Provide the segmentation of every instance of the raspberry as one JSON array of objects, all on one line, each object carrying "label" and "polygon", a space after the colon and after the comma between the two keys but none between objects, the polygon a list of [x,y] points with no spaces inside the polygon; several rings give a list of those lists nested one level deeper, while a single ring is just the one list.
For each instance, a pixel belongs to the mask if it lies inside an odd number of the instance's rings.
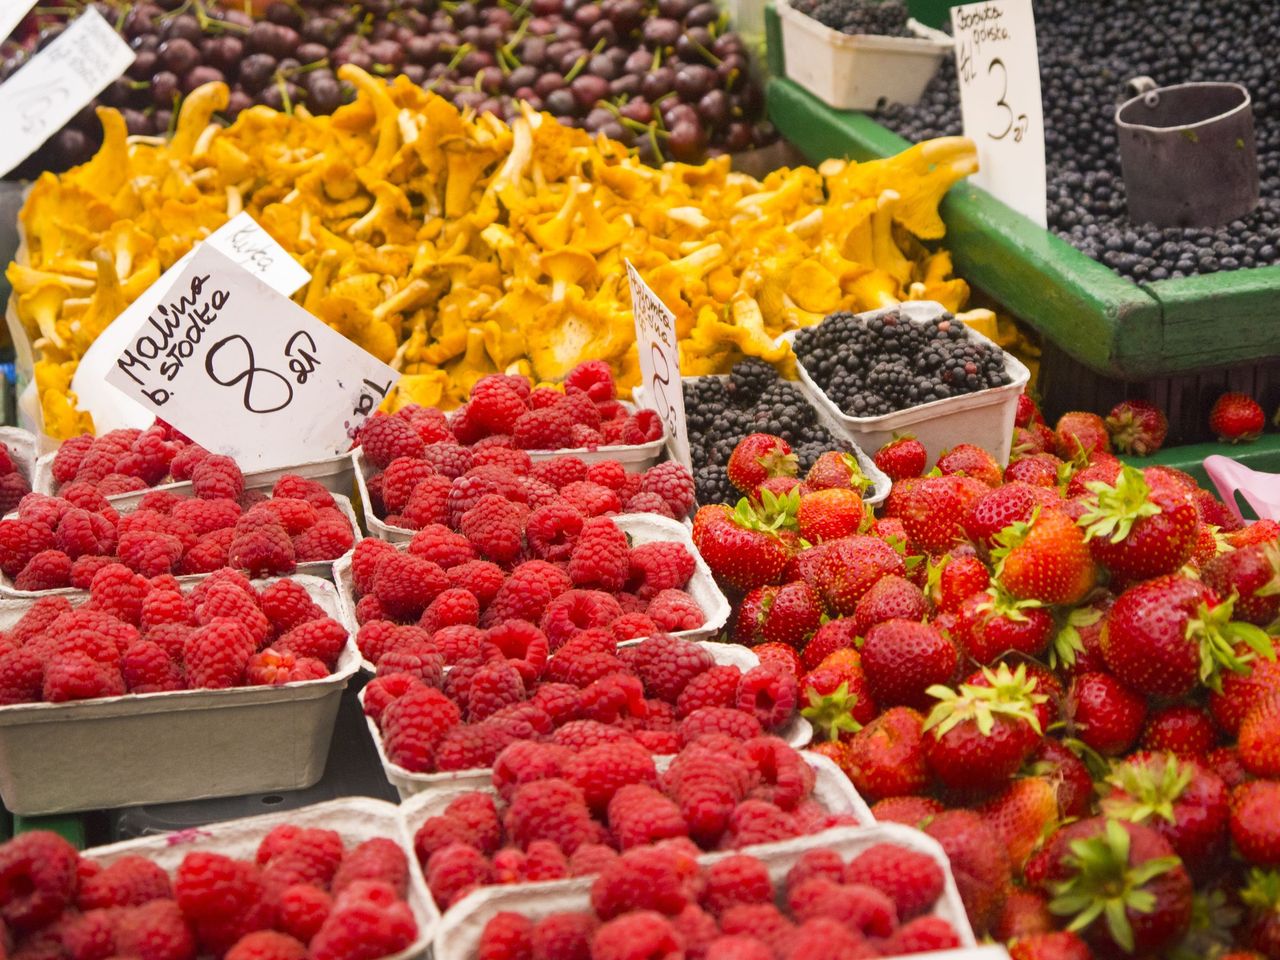
[{"label": "raspberry", "polygon": [[325,616],[324,609],[314,602],[304,586],[293,580],[283,579],[274,582],[263,589],[260,595],[261,610],[278,633],[283,633],[299,625]]},{"label": "raspberry", "polygon": [[401,457],[393,461],[382,475],[382,498],[385,510],[392,513],[400,513],[408,502],[418,483],[430,477],[437,475],[435,470],[430,464],[423,460]]},{"label": "raspberry", "polygon": [[97,491],[105,497],[114,497],[147,489],[147,484],[140,478],[119,473],[111,473],[96,484]]},{"label": "raspberry", "polygon": [[347,629],[332,618],[325,617],[301,624],[280,637],[274,644],[277,651],[290,653],[299,658],[311,658],[321,661],[331,670],[335,667],[347,640]]},{"label": "raspberry", "polygon": [[656,625],[645,613],[627,612],[616,618],[608,625],[617,643],[645,638],[659,632]]},{"label": "raspberry", "polygon": [[19,590],[36,591],[64,588],[70,586],[72,561],[69,556],[59,550],[45,550],[37,554],[27,563],[14,580],[14,587]]},{"label": "raspberry", "polygon": [[739,854],[727,857],[708,868],[706,876],[706,884],[701,897],[702,906],[718,916],[734,905],[745,904],[772,903],[773,897],[772,882],[764,865],[754,857]]},{"label": "raspberry", "polygon": [[398,673],[411,675],[430,687],[440,688],[443,682],[445,664],[444,659],[430,643],[420,642],[390,649],[377,660],[377,675],[381,677]]},{"label": "raspberry", "polygon": [[191,921],[216,921],[237,914],[250,911],[260,903],[263,891],[261,881],[256,868],[250,863],[238,861],[219,853],[196,851],[186,855],[177,869],[174,884],[174,897],[184,916]]},{"label": "raspberry", "polygon": [[496,494],[486,494],[462,515],[459,529],[477,549],[482,557],[499,564],[509,564],[519,556],[522,550],[524,521],[528,514],[528,506],[511,502]]},{"label": "raspberry", "polygon": [[621,590],[626,582],[629,570],[629,557],[630,551],[625,534],[609,518],[593,518],[585,523],[570,556],[568,571],[570,578],[576,586],[611,591]]},{"label": "raspberry", "polygon": [[627,472],[624,466],[617,460],[604,460],[591,464],[587,472],[585,480],[616,492],[620,490],[626,481]]},{"label": "raspberry", "polygon": [[905,921],[929,911],[942,892],[944,883],[943,872],[935,860],[927,855],[892,844],[882,843],[871,846],[853,858],[844,870],[843,882],[850,884],[865,884],[882,892],[894,902],[899,920]]},{"label": "raspberry", "polygon": [[318,510],[330,509],[334,507],[335,502],[331,493],[319,481],[294,474],[285,474],[278,479],[272,488],[271,497],[275,498],[305,500]]},{"label": "raspberry", "polygon": [[376,677],[365,686],[363,693],[363,712],[381,726],[384,711],[390,704],[410,690],[425,687],[421,680],[411,674],[403,673],[392,673],[387,675]]},{"label": "raspberry", "polygon": [[181,663],[187,638],[194,632],[194,628],[186,625],[164,624],[151,629],[147,632],[146,639],[155,643],[163,649],[170,659],[179,664]]},{"label": "raspberry", "polygon": [[461,477],[453,481],[446,499],[448,515],[448,525],[452,528],[458,528],[465,513],[473,507],[482,497],[492,494],[513,502],[523,502],[523,490],[518,477],[506,469],[495,466],[482,466],[473,468]]},{"label": "raspberry", "polygon": [[627,445],[637,445],[656,441],[662,439],[664,435],[664,426],[660,416],[656,411],[649,409],[640,409],[624,421],[621,433],[621,442]]},{"label": "raspberry", "polygon": [[639,730],[634,732],[633,737],[652,754],[656,756],[672,755],[678,753],[681,745],[678,732],[672,731]]},{"label": "raspberry", "polygon": [[419,828],[414,835],[415,852],[421,866],[425,871],[432,856],[438,851],[452,844],[463,844],[473,847],[483,853],[494,851],[482,851],[477,844],[471,842],[470,833],[465,825],[446,816],[429,817]]},{"label": "raspberry", "polygon": [[71,651],[52,655],[45,664],[42,692],[43,699],[48,702],[62,702],[122,695],[125,691],[125,685],[118,666],[101,663],[83,652]]},{"label": "raspberry", "polygon": [[164,515],[171,515],[174,508],[180,504],[195,503],[201,502],[182,497],[170,490],[151,490],[138,501],[137,509],[150,511]]},{"label": "raspberry", "polygon": [[408,887],[409,867],[407,857],[396,842],[384,837],[376,837],[360,843],[346,855],[335,874],[331,884],[331,893],[338,898],[350,887],[357,887],[363,882],[370,881],[385,884],[397,896],[403,898]]},{"label": "raspberry", "polygon": [[611,799],[619,789],[632,784],[657,785],[657,775],[652,758],[642,747],[632,741],[598,745],[574,755],[563,765],[563,778],[580,790],[589,807],[598,814],[602,814],[609,808]]},{"label": "raspberry", "polygon": [[90,596],[96,608],[120,620],[138,626],[141,622],[142,610],[149,591],[149,584],[145,578],[134,573],[122,564],[114,563],[98,571],[90,584]]},{"label": "raspberry", "polygon": [[671,632],[696,629],[705,623],[705,615],[696,600],[682,590],[668,589],[660,592],[651,600],[644,611],[662,630]]},{"label": "raspberry", "polygon": [[382,540],[368,538],[360,541],[354,549],[351,560],[352,574],[355,588],[358,595],[368,594],[373,590],[378,567],[382,560],[397,553],[396,548]]},{"label": "raspberry", "polygon": [[616,725],[628,720],[642,721],[647,717],[648,707],[643,696],[643,686],[637,677],[623,673],[613,673],[595,680],[583,690],[579,703],[579,713],[585,720],[593,720],[606,724]]},{"label": "raspberry", "polygon": [[306,960],[306,947],[295,938],[287,934],[271,930],[262,930],[250,933],[239,940],[226,952],[224,960]]},{"label": "raspberry", "polygon": [[31,945],[38,943],[46,937],[59,940],[61,950],[54,954],[76,960],[102,960],[115,955],[115,930],[117,917],[122,911],[111,909],[94,909],[81,915],[65,914],[59,921],[43,930],[24,944],[23,955],[35,956]]},{"label": "raspberry", "polygon": [[562,593],[547,604],[541,619],[541,629],[547,635],[551,650],[557,650],[579,633],[592,628],[607,627],[624,612],[612,595],[598,590],[574,589]]},{"label": "raspberry", "polygon": [[449,569],[478,559],[477,550],[466,537],[450,530],[441,524],[432,524],[422,528],[410,541],[407,549],[411,555],[434,562],[445,569]]},{"label": "raspberry", "polygon": [[438,746],[436,754],[436,769],[441,772],[489,768],[503,749],[523,736],[533,736],[534,730],[527,724],[508,724],[495,718],[478,723],[456,727],[447,734]]},{"label": "raspberry", "polygon": [[254,594],[245,592],[229,581],[206,585],[207,589],[197,597],[195,610],[197,622],[202,625],[207,624],[217,618],[226,618],[236,621],[247,631],[253,642],[253,651],[263,647],[272,635],[270,622],[260,610]]},{"label": "raspberry", "polygon": [[447,626],[460,625],[476,626],[479,622],[480,606],[475,596],[471,591],[461,587],[451,587],[443,591],[434,598],[423,613],[419,621],[419,626],[426,630],[434,632]]},{"label": "raspberry", "polygon": [[723,665],[717,664],[690,680],[676,700],[677,715],[681,718],[685,718],[695,711],[705,707],[731,707],[736,703],[739,684],[743,675],[739,667],[732,665]]},{"label": "raspberry", "polygon": [[611,848],[600,843],[584,843],[578,847],[569,859],[569,875],[573,877],[588,876],[597,874],[618,858],[618,853]]},{"label": "raspberry", "polygon": [[374,880],[354,884],[335,899],[332,910],[310,944],[309,954],[312,960],[372,960],[400,952],[413,943],[418,934],[418,929],[411,909],[389,885]]},{"label": "raspberry", "polygon": [[512,441],[515,447],[523,450],[550,451],[572,448],[574,444],[572,415],[560,403],[551,406],[524,412],[512,424]]},{"label": "raspberry", "polygon": [[251,577],[278,576],[291,574],[296,567],[296,557],[293,545],[283,527],[279,523],[259,521],[247,524],[248,517],[243,517],[237,522],[235,533],[228,549],[228,565],[248,572]]},{"label": "raspberry", "polygon": [[[74,560],[84,555],[109,555],[115,553],[117,536],[114,526],[106,517],[76,507],[72,507],[63,513],[58,522],[52,545],[61,550]],[[10,521],[4,521],[0,526],[0,550],[4,550],[3,545]],[[0,563],[4,562],[0,552]]]},{"label": "raspberry", "polygon": [[147,693],[178,690],[185,688],[181,669],[161,646],[150,640],[139,640],[130,646],[124,656],[121,666],[122,677],[128,691],[134,693]]},{"label": "raspberry", "polygon": [[73,504],[63,498],[36,493],[30,493],[22,498],[18,506],[18,518],[36,522],[50,529],[56,530],[63,516],[68,511],[74,508]]},{"label": "raspberry", "polygon": [[590,481],[582,481],[564,485],[559,491],[562,498],[588,517],[596,517],[620,512],[622,501],[618,493],[610,488]]},{"label": "raspberry", "polygon": [[811,795],[815,781],[814,769],[792,748],[784,741],[776,737],[763,737],[743,742],[740,753],[760,778],[751,793],[751,798],[768,800],[784,810],[793,810]]},{"label": "raspberry", "polygon": [[116,955],[137,957],[141,960],[194,960],[198,952],[196,939],[177,904],[173,900],[159,899],[123,912],[114,918]]},{"label": "raspberry", "polygon": [[97,661],[118,667],[121,653],[138,638],[138,631],[134,627],[84,605],[79,609],[62,615],[50,624],[43,638],[44,645],[51,653],[76,652],[86,653]]},{"label": "raspberry", "polygon": [[423,459],[430,464],[438,473],[451,480],[463,475],[474,466],[472,450],[455,442],[436,442],[427,445],[423,452]]},{"label": "raspberry", "polygon": [[320,562],[338,559],[349,551],[354,546],[355,536],[348,518],[335,510],[326,510],[321,512],[314,526],[298,535],[292,541],[297,562]]},{"label": "raspberry", "polygon": [[804,960],[811,957],[820,956],[827,960],[857,960],[872,955],[872,948],[857,934],[838,921],[825,917],[817,917],[803,923],[786,941],[786,949],[781,955],[784,960]]},{"label": "raspberry", "polygon": [[287,825],[275,828],[260,844],[257,853],[257,862],[263,865],[263,880],[269,890],[276,893],[296,884],[312,884],[323,888],[329,885],[343,859],[344,847],[341,837],[334,831],[315,828],[302,828]]},{"label": "raspberry", "polygon": [[590,939],[595,927],[595,919],[584,913],[555,913],[538,920],[533,926],[529,937],[530,949],[530,960],[590,960]]},{"label": "raspberry", "polygon": [[522,701],[525,696],[524,683],[519,672],[506,659],[485,663],[473,674],[468,690],[468,719],[473,723],[485,719],[507,705]]},{"label": "raspberry", "polygon": [[644,683],[647,693],[651,696],[674,704],[685,687],[692,679],[715,665],[710,652],[694,642],[660,633],[627,650],[629,660]]},{"label": "raspberry", "polygon": [[277,909],[277,924],[282,931],[308,944],[327,918],[332,908],[332,899],[326,891],[313,885],[299,884],[285,888],[280,894]]},{"label": "raspberry", "polygon": [[[549,661],[546,672],[546,679],[556,683],[568,683],[583,689],[599,679],[614,673],[625,673],[625,666],[619,658],[601,651],[575,648],[576,640],[566,645],[558,655]],[[581,696],[578,700],[579,710],[581,705]],[[613,636],[608,635],[611,642]]]},{"label": "raspberry", "polygon": [[532,466],[531,458],[527,452],[505,446],[473,447],[473,466],[498,466],[506,469],[519,476],[523,477],[528,475]]},{"label": "raspberry", "polygon": [[364,458],[377,469],[384,470],[398,457],[421,458],[425,447],[422,439],[408,422],[398,417],[382,415],[375,415],[367,420],[357,433],[357,441],[362,450]]},{"label": "raspberry", "polygon": [[180,593],[172,590],[152,589],[143,600],[139,620],[140,627],[145,632],[162,625],[196,625],[196,618],[190,601]]},{"label": "raspberry", "polygon": [[416,620],[434,597],[449,586],[443,570],[438,564],[410,553],[401,553],[397,551],[383,559],[378,566],[373,591],[384,609],[395,619]]},{"label": "raspberry", "polygon": [[557,490],[568,484],[585,480],[589,466],[577,456],[557,456],[533,464],[530,470],[530,476],[549,485]]},{"label": "raspberry", "polygon": [[534,692],[529,702],[548,714],[556,726],[561,726],[578,718],[578,706],[580,699],[580,693],[577,687],[564,683],[547,682],[540,684]]},{"label": "raspberry", "polygon": [[316,658],[299,656],[287,651],[279,651],[269,647],[250,658],[245,667],[245,683],[252,686],[281,685],[288,683],[322,679],[329,675],[329,669],[325,663]]},{"label": "raspberry", "polygon": [[591,960],[633,960],[637,958],[671,958],[684,956],[684,943],[667,919],[658,912],[643,910],[621,916],[602,925],[594,934],[591,941]]},{"label": "raspberry", "polygon": [[424,685],[411,689],[387,706],[382,715],[381,729],[384,741],[384,751],[391,762],[414,772],[428,772],[432,769],[435,749],[446,733],[461,721],[461,715],[457,705],[440,691]]},{"label": "raspberry", "polygon": [[395,415],[410,422],[425,444],[452,438],[444,412],[434,407],[425,407],[415,404],[411,404],[396,411]]},{"label": "raspberry", "polygon": [[628,588],[642,600],[650,600],[661,592],[684,587],[694,572],[695,564],[694,557],[682,543],[671,541],[654,541],[637,546],[631,550]]},{"label": "raspberry", "polygon": [[[531,936],[533,925],[529,919],[518,913],[504,911],[496,914],[488,921],[481,932],[475,954],[475,960],[528,960],[531,956]],[[589,960],[589,956],[582,959]]]},{"label": "raspberry", "polygon": [[94,436],[90,434],[83,434],[68,439],[61,444],[54,457],[51,466],[52,477],[57,485],[67,484],[74,479],[85,456],[94,443]]},{"label": "raspberry", "polygon": [[557,778],[522,784],[515,789],[504,817],[504,827],[510,842],[523,849],[528,849],[530,843],[536,840],[551,840],[569,855],[583,842],[591,842],[600,838],[601,828],[592,820],[581,791],[564,780]]},{"label": "raspberry", "polygon": [[528,410],[527,398],[529,394],[526,384],[517,385],[512,378],[501,376],[486,376],[477,381],[471,390],[467,405],[467,418],[487,434],[501,434],[507,432],[513,422]]},{"label": "raspberry", "polygon": [[[55,538],[49,528],[39,522],[17,518],[0,521],[0,571],[12,578],[17,576],[34,556],[55,547]],[[60,542],[57,548],[66,550]]]},{"label": "raspberry", "polygon": [[892,901],[878,890],[864,885],[836,885],[820,878],[806,881],[788,892],[788,904],[793,915],[802,922],[817,917],[825,917],[839,921],[848,928],[865,936],[888,937],[897,925],[896,912]]},{"label": "raspberry", "polygon": [[961,947],[961,942],[951,924],[945,919],[935,916],[916,917],[897,929],[885,943],[884,952],[905,955],[955,949]]},{"label": "raspberry", "polygon": [[623,513],[650,513],[660,515],[670,519],[678,519],[664,499],[659,494],[642,492],[631,497],[623,504]]},{"label": "raspberry", "polygon": [[747,740],[762,735],[762,728],[754,715],[735,709],[709,707],[695,710],[682,720],[679,729],[682,741],[687,744],[707,734],[722,734],[737,740]]},{"label": "raspberry", "polygon": [[831,849],[821,848],[804,852],[790,869],[785,878],[784,887],[788,894],[807,880],[816,879],[824,879],[836,884],[842,883],[845,873],[845,865],[840,855]]},{"label": "raspberry", "polygon": [[[720,928],[724,935],[734,936],[744,934],[756,937],[771,945],[781,955],[779,948],[789,940],[795,929],[793,923],[772,903],[754,903],[731,906],[725,910],[720,919]],[[826,957],[825,951],[819,949],[806,955],[808,957]]]},{"label": "raspberry", "polygon": [[0,915],[10,930],[19,934],[36,929],[54,921],[74,899],[77,877],[78,854],[66,840],[52,832],[36,830],[21,834],[0,846],[0,888],[6,892],[0,903]]},{"label": "raspberry", "polygon": [[668,847],[651,847],[628,851],[603,870],[591,887],[591,901],[597,915],[601,920],[609,920],[627,912],[652,910],[668,916],[678,915],[687,905],[697,902],[702,873],[695,858],[688,854]]},{"label": "raspberry", "polygon": [[227,566],[229,550],[233,537],[233,532],[230,527],[207,535],[187,551],[180,564],[178,572],[185,575],[194,574],[211,573]]},{"label": "raspberry", "polygon": [[170,515],[176,520],[186,524],[198,538],[215,531],[234,526],[239,519],[242,512],[238,503],[232,499],[220,498],[203,500],[197,499],[183,499],[173,506]]},{"label": "raspberry", "polygon": [[568,749],[553,743],[542,743],[532,740],[525,740],[514,743],[507,747],[494,759],[492,779],[494,788],[503,799],[509,801],[520,784],[560,778],[570,757]]},{"label": "raspberry", "polygon": [[593,402],[601,402],[614,399],[616,392],[612,370],[605,360],[591,360],[580,363],[566,374],[564,385],[566,394],[571,395],[578,392],[582,393]]},{"label": "raspberry", "polygon": [[196,629],[184,643],[183,657],[189,686],[193,688],[223,689],[236,686],[241,683],[246,664],[257,648],[248,630],[241,622],[228,618],[216,618]]},{"label": "raspberry", "polygon": [[192,489],[198,499],[223,499],[238,500],[244,492],[244,480],[243,473],[232,458],[211,453],[193,467],[191,477]]},{"label": "raspberry", "polygon": [[795,676],[777,667],[763,664],[750,670],[741,678],[736,695],[736,705],[739,710],[753,714],[763,729],[775,730],[786,724],[795,713],[798,694],[798,686]]},{"label": "raspberry", "polygon": [[638,783],[620,787],[610,800],[607,809],[607,820],[615,842],[623,851],[636,847],[650,846],[662,840],[687,835],[687,827],[679,808],[674,802],[649,785]]},{"label": "raspberry", "polygon": [[491,562],[480,560],[469,560],[446,568],[446,575],[452,587],[463,589],[472,594],[481,609],[489,605],[507,578],[506,572]]},{"label": "raspberry", "polygon": [[455,666],[470,658],[479,658],[480,664],[497,658],[497,650],[487,640],[485,632],[479,628],[464,624],[456,624],[436,631],[430,635],[430,643],[437,648],[448,665]]},{"label": "raspberry", "polygon": [[60,491],[60,496],[73,506],[99,514],[108,519],[118,519],[109,502],[96,488],[92,483],[82,482],[76,482],[66,487]]},{"label": "raspberry", "polygon": [[0,706],[21,703],[37,702],[41,699],[44,667],[42,660],[32,650],[16,649],[0,649]]},{"label": "raspberry", "polygon": [[519,564],[502,586],[481,618],[482,625],[489,626],[514,619],[538,623],[551,600],[573,586],[571,581],[561,568],[540,560],[534,560]]},{"label": "raspberry", "polygon": [[255,513],[272,517],[282,526],[290,536],[295,536],[312,527],[317,521],[319,515],[317,509],[305,500],[277,497],[268,500],[253,509]]},{"label": "raspberry", "polygon": [[196,465],[210,455],[208,451],[197,445],[192,445],[184,448],[177,453],[170,464],[170,475],[176,481],[184,481],[189,480]]},{"label": "raspberry", "polygon": [[538,507],[528,516],[525,526],[525,532],[531,552],[538,558],[555,562],[569,559],[586,520],[579,510],[567,501],[557,499],[547,505]]}]

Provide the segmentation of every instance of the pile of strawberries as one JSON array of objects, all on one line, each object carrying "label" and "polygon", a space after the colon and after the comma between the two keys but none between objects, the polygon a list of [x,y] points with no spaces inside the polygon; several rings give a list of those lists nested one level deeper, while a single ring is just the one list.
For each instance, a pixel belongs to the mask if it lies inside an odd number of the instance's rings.
[{"label": "pile of strawberries", "polygon": [[[838,762],[881,819],[939,828],[975,930],[1012,943],[1016,960],[1097,955],[1170,955],[1207,937],[1280,956],[1280,673],[1273,637],[1280,610],[1280,527],[1268,520],[1246,527],[1189,476],[1169,467],[1128,467],[1109,453],[1106,423],[1091,414],[1067,414],[1052,430],[1024,397],[1013,461],[1004,469],[982,449],[962,443],[940,457],[927,476],[925,448],[907,436],[878,451],[875,463],[895,481],[879,517],[855,513],[850,482],[847,511],[805,525],[805,506],[825,492],[796,474],[783,440],[758,436],[744,441],[745,497],[737,507],[703,506],[694,520],[694,540],[719,580],[741,597],[733,636],[798,677],[802,709],[827,741],[814,747]],[[1192,921],[1194,896],[1233,900],[1239,922],[1207,933]]]},{"label": "pile of strawberries", "polygon": [[392,839],[374,837],[347,849],[339,833],[331,830],[280,825],[263,837],[253,860],[240,860],[205,850],[186,854],[171,878],[161,866],[141,855],[124,855],[105,864],[80,856],[68,842],[52,832],[32,831],[0,845],[0,911],[7,957],[74,960],[131,957],[147,960],[195,960],[199,956],[238,960],[373,960],[404,950],[418,938],[417,922],[405,898],[409,880],[409,860]]},{"label": "pile of strawberries", "polygon": [[495,914],[483,930],[476,956],[482,960],[634,960],[638,958],[700,957],[709,960],[854,960],[867,957],[907,955],[960,947],[962,941],[950,922],[935,912],[946,881],[941,865],[923,853],[891,843],[873,843],[848,861],[830,848],[803,852],[776,885],[767,864],[747,854],[734,854],[704,867],[681,844],[673,843],[627,852],[607,864],[591,886],[589,911],[565,911],[534,918],[510,910]]},{"label": "pile of strawberries", "polygon": [[52,462],[52,475],[57,489],[72,484],[84,484],[108,497],[144,490],[165,482],[191,480],[197,464],[211,454],[162,420],[157,420],[147,430],[131,429],[116,429],[96,438],[92,433],[70,438],[60,446]]},{"label": "pile of strawberries", "polygon": [[549,658],[544,634],[522,621],[508,621],[483,632],[470,627],[472,652],[456,657],[447,672],[440,644],[463,634],[414,642],[382,654],[377,675],[362,692],[364,711],[379,727],[384,752],[391,762],[412,772],[448,771],[491,767],[505,748],[519,740],[540,740],[578,752],[603,744],[638,744],[650,753],[668,755],[706,734],[718,734],[737,740],[749,740],[786,727],[796,715],[796,678],[773,666],[760,665],[747,670],[716,663],[707,645],[660,633],[621,648],[610,631],[602,628],[583,629]]},{"label": "pile of strawberries", "polygon": [[243,473],[231,458],[210,454],[196,466],[193,478],[195,497],[182,497],[169,491],[150,491],[131,513],[121,514],[93,486],[78,482],[63,487],[59,497],[28,493],[19,504],[16,517],[0,521],[0,569],[21,590],[37,591],[70,587],[87,589],[96,573],[107,564],[121,563],[144,577],[209,573],[229,566],[259,577],[291,574],[301,562],[331,561],[351,550],[357,534],[327,489],[316,481],[289,474],[278,479],[270,493],[245,489]]},{"label": "pile of strawberries", "polygon": [[0,442],[0,517],[13,511],[21,500],[31,489],[29,481],[17,468],[12,453],[6,445]]},{"label": "pile of strawberries", "polygon": [[282,578],[258,590],[240,573],[227,569],[214,574],[185,592],[170,574],[147,579],[117,563],[101,567],[90,582],[88,599],[75,607],[65,595],[38,598],[13,627],[0,634],[0,705],[81,700],[135,693],[273,685],[324,678],[334,669],[347,641],[347,629],[324,612],[299,583]]},{"label": "pile of strawberries", "polygon": [[858,824],[853,815],[828,813],[812,796],[816,773],[801,754],[774,736],[741,741],[709,734],[688,743],[660,774],[649,751],[632,742],[605,743],[577,752],[551,742],[523,742],[510,745],[498,757],[493,768],[493,792],[472,792],[455,796],[441,814],[427,818],[415,831],[415,850],[437,904],[444,910],[478,886],[555,880],[599,873],[618,858],[617,852],[679,840],[692,851],[741,848],[817,832],[834,826]]},{"label": "pile of strawberries", "polygon": [[[526,513],[554,506],[558,525],[580,525],[583,518],[612,513],[655,513],[675,519],[687,518],[694,504],[693,476],[677,462],[661,463],[640,474],[629,473],[617,459],[590,464],[567,454],[534,462],[527,450],[592,449],[602,445],[641,443],[661,438],[662,422],[651,409],[629,414],[615,397],[615,387],[607,364],[592,361],[572,371],[562,392],[545,386],[532,391],[526,378],[495,374],[481,379],[473,389],[470,402],[448,417],[436,408],[404,407],[395,414],[374,416],[362,428],[357,439],[365,460],[375,471],[366,479],[373,513],[390,525],[417,530],[436,523],[457,529],[463,512],[481,495],[498,495]],[[540,443],[563,441],[546,448],[531,444],[523,424],[553,422],[576,417],[572,443],[568,434],[545,437]],[[584,417],[599,428],[584,425]],[[600,429],[610,436],[601,440]]]}]

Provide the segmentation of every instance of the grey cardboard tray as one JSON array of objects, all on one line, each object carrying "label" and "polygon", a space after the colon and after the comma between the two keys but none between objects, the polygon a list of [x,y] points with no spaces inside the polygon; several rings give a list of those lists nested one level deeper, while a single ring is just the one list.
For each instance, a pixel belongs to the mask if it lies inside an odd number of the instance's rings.
[{"label": "grey cardboard tray", "polygon": [[[335,576],[335,564],[344,561],[349,562],[355,545],[363,536],[361,528],[349,498],[339,494],[332,495],[339,510],[348,521],[353,532],[353,548],[334,561],[311,561],[297,564],[293,576],[319,577],[333,583]],[[43,596],[64,595],[73,595],[83,592],[71,587],[40,591],[21,590],[15,587],[11,578],[0,572],[0,599],[36,599]],[[139,500],[124,503],[112,502],[116,510],[123,515],[129,513],[137,508]],[[198,581],[204,575],[189,575],[178,578],[184,582]]]},{"label": "grey cardboard tray", "polygon": [[[749,852],[764,863],[776,888],[799,858],[809,850],[830,849],[847,860],[876,843],[888,842],[922,852],[934,858],[944,870],[945,888],[932,913],[951,922],[962,944],[962,949],[929,953],[928,960],[993,960],[1006,955],[999,948],[992,954],[976,944],[945,855],[937,842],[923,833],[898,824],[886,823],[865,827],[841,827],[756,848]],[[553,913],[590,911],[590,889],[594,879],[588,877],[534,884],[482,887],[467,895],[443,915],[433,947],[433,960],[475,960],[480,936],[489,920],[500,911],[518,912],[536,921]],[[708,854],[699,860],[707,864],[739,852]]]},{"label": "grey cardboard tray", "polygon": [[214,852],[240,859],[254,860],[259,843],[273,828],[286,824],[337,831],[348,849],[361,842],[378,837],[393,840],[405,853],[411,867],[406,900],[413,912],[418,928],[418,935],[414,943],[403,951],[387,956],[384,960],[405,960],[422,955],[428,949],[438,924],[440,916],[415,865],[412,840],[395,805],[370,798],[350,797],[285,811],[210,824],[194,829],[128,840],[83,851],[83,857],[107,865],[126,856],[144,856],[172,874],[188,854],[195,851]]},{"label": "grey cardboard tray", "polygon": [[0,430],[0,442],[8,448],[15,467],[27,480],[34,491],[38,470],[38,459],[37,442],[35,436],[27,431],[16,427],[2,426]]},{"label": "grey cardboard tray", "polygon": [[[351,636],[333,673],[326,678],[279,686],[134,694],[78,702],[21,704],[0,707],[0,798],[10,812],[28,816],[236,795],[258,791],[300,789],[314,784],[322,775],[341,693],[360,662]],[[333,583],[314,577],[297,577],[325,612],[348,625]],[[0,629],[10,628],[35,601],[0,600]]]}]

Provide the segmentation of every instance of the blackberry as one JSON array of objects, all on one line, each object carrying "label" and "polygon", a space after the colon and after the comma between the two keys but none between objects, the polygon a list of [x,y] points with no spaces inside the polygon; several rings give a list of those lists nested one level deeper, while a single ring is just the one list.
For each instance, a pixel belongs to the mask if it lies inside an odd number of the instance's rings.
[{"label": "blackberry", "polygon": [[714,381],[722,384],[728,397],[738,404],[744,405],[759,399],[768,387],[778,380],[777,372],[771,365],[757,358],[748,358],[734,365],[726,381]]},{"label": "blackberry", "polygon": [[912,321],[896,311],[862,322],[852,313],[840,312],[828,316],[821,324],[799,331],[795,341],[795,353],[811,377],[847,415],[859,417],[879,416],[914,406],[1009,383],[1002,351],[988,343],[971,340],[964,326],[949,313],[930,321]]},{"label": "blackberry", "polygon": [[[1089,257],[1140,283],[1280,263],[1280,75],[1269,65],[1280,45],[1280,5],[1268,0],[1211,3],[1206,0],[1175,0],[1155,5],[1126,0],[1100,5],[1068,0],[1035,0],[1048,170],[1048,222],[1051,230]],[[1249,217],[1215,228],[1161,228],[1128,220],[1113,119],[1115,106],[1124,97],[1123,80],[1145,73],[1161,85],[1199,80],[1238,81],[1249,89],[1253,103],[1262,203]],[[915,106],[888,105],[875,114],[882,123],[913,141],[960,133],[962,128],[954,60],[948,57]]]},{"label": "blackberry", "polygon": [[867,0],[792,0],[792,7],[826,26],[850,35],[867,34],[902,37],[914,36],[908,25],[909,14],[905,3],[900,0],[886,0],[882,2],[871,2]]}]

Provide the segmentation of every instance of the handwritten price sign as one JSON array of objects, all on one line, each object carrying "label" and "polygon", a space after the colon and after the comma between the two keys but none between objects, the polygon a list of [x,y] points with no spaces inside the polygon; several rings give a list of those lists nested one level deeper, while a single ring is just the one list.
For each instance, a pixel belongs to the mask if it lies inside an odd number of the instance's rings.
[{"label": "handwritten price sign", "polygon": [[980,171],[969,179],[1044,227],[1047,223],[1044,130],[1035,25],[1031,0],[990,0],[951,8],[965,136],[977,143]]},{"label": "handwritten price sign", "polygon": [[646,402],[663,417],[674,458],[692,470],[678,351],[678,341],[674,315],[644,281],[628,260],[626,264],[630,285],[639,357]]},{"label": "handwritten price sign", "polygon": [[38,148],[129,67],[135,57],[134,53],[97,11],[91,6],[43,50],[35,56],[0,87],[0,129],[6,132],[0,140],[0,173],[8,173]]},{"label": "handwritten price sign", "polygon": [[332,456],[347,450],[355,433],[399,379],[399,373],[345,339],[228,256],[206,243],[198,248],[175,281],[119,353],[105,381],[211,450],[233,456],[247,469],[269,469]]}]

